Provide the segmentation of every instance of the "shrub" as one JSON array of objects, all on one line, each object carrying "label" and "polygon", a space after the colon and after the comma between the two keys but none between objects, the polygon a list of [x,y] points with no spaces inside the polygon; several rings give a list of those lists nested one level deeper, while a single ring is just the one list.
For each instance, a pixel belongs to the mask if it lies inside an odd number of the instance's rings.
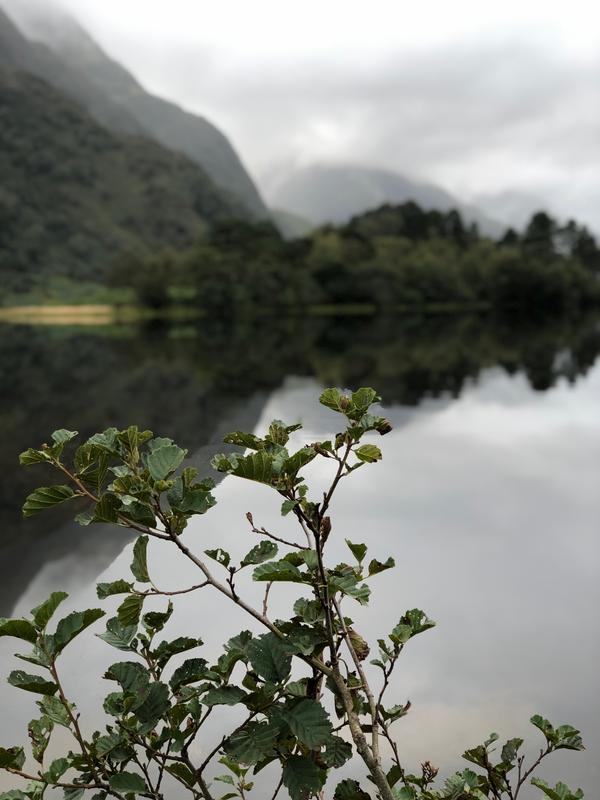
[{"label": "shrub", "polygon": [[[412,639],[435,626],[421,609],[406,610],[386,638],[378,640],[378,653],[365,668],[371,648],[349,618],[351,603],[368,604],[373,577],[394,567],[394,560],[369,558],[365,543],[347,541],[349,563],[328,564],[327,545],[335,531],[328,510],[340,482],[381,459],[380,447],[363,439],[369,433],[387,434],[392,426],[371,408],[380,399],[372,389],[362,388],[349,395],[328,388],[319,400],[343,421],[341,433],[291,452],[289,436],[301,426],[274,421],[263,438],[243,431],[230,434],[224,440],[245,452],[214,457],[216,471],[266,485],[281,497],[281,515],[291,515],[297,524],[297,539],[284,539],[246,517],[258,541],[238,564],[223,548],[192,551],[184,535],[189,519],[206,513],[215,503],[212,480],[198,480],[196,470],[182,466],[187,453],[172,441],[134,427],[95,434],[67,460],[64,451],[78,434],[65,430],[55,431],[50,444],[22,453],[21,464],[48,464],[60,471],[63,483],[38,489],[27,497],[23,510],[26,517],[77,498],[88,499],[91,509],[76,516],[79,524],[110,523],[138,531],[129,577],[96,586],[99,599],[122,595],[116,618],[109,619],[100,638],[123,654],[104,676],[112,685],[103,707],[111,722],[87,737],[58,671],[62,652],[85,630],[105,615],[100,608],[67,614],[50,632],[51,622],[66,594],[56,591],[26,619],[0,620],[0,635],[17,637],[34,648],[20,658],[39,669],[34,673],[15,669],[8,678],[13,686],[39,695],[40,716],[28,725],[32,756],[38,766],[26,768],[23,747],[0,748],[0,767],[30,783],[1,796],[1,800],[40,800],[48,787],[63,788],[65,800],[75,800],[89,790],[95,799],[178,796],[186,792],[201,800],[277,796],[284,786],[292,800],[324,797],[326,781],[334,800],[484,800],[515,800],[541,762],[556,749],[583,750],[580,732],[567,725],[556,727],[538,714],[530,720],[543,736],[543,747],[530,765],[521,754],[523,739],[511,738],[496,752],[497,733],[462,755],[472,765],[438,785],[437,770],[426,760],[416,774],[406,769],[393,734],[393,725],[407,714],[410,704],[388,706],[386,698],[395,666]],[[214,663],[190,653],[203,645],[194,627],[187,636],[156,641],[174,611],[173,599],[177,594],[215,591],[225,595],[253,624],[255,632],[244,630],[229,640]],[[169,542],[199,569],[200,583],[168,592],[159,590],[148,569],[147,548],[151,538]],[[206,721],[216,706],[233,706],[244,712],[244,720],[214,744],[207,737]],[[282,583],[296,585],[299,596],[288,619],[273,619],[269,613],[270,590]],[[333,470],[329,486],[321,498],[312,497],[302,471],[316,459],[325,459]],[[44,754],[55,726],[69,729],[78,748],[48,763]],[[244,571],[265,587],[263,606],[253,606],[243,597],[239,584]],[[584,795],[559,783],[554,789],[535,777],[531,782],[552,800],[579,800]],[[343,777],[327,780],[356,754],[362,760],[367,783]],[[277,772],[271,792],[253,789],[257,772],[272,764]],[[167,596],[165,611],[143,611],[147,599]],[[189,750],[194,742],[202,742],[202,761],[193,760]],[[176,791],[164,783],[166,775],[178,783]],[[224,774],[214,776],[217,761]]]}]

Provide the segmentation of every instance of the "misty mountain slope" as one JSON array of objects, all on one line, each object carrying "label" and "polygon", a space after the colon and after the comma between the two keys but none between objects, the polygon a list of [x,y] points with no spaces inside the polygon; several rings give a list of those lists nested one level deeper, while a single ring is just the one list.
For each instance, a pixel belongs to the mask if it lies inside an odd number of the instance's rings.
[{"label": "misty mountain slope", "polygon": [[91,118],[84,110],[46,83],[26,73],[0,70],[0,271],[4,290],[19,291],[58,275],[83,280],[101,280],[117,254],[130,250],[148,254],[166,247],[183,248],[191,245],[215,220],[245,216],[245,208],[223,192],[190,160],[146,139],[116,136]]},{"label": "misty mountain slope", "polygon": [[127,109],[111,100],[101,89],[91,84],[84,75],[68,66],[45,45],[26,38],[0,6],[0,67],[21,70],[34,74],[48,82],[89,109],[93,108],[94,117],[102,124],[116,132],[139,135],[143,134],[143,127]]},{"label": "misty mountain slope", "polygon": [[425,209],[434,209],[446,211],[456,207],[468,222],[477,222],[482,232],[491,236],[501,235],[504,227],[472,207],[462,203],[446,191],[433,185],[418,183],[391,171],[351,165],[334,165],[318,164],[297,171],[281,181],[272,191],[269,198],[271,204],[310,220],[315,224],[347,222],[353,216],[386,204],[400,204],[412,200]]},{"label": "misty mountain slope", "polygon": [[[44,43],[71,71],[80,76],[88,91],[73,93],[76,98],[86,104],[89,111],[103,123],[115,128],[107,119],[103,106],[107,101],[126,117],[134,119],[137,126],[149,136],[169,148],[183,153],[201,166],[217,185],[239,198],[254,216],[265,217],[268,212],[255,186],[234,149],[224,134],[205,118],[186,112],[174,104],[149,94],[126,69],[109,57],[75,20],[49,3],[25,3],[21,0],[0,0],[28,37]],[[52,76],[47,76],[49,82],[54,82]],[[37,70],[30,70],[43,77]],[[99,96],[105,99],[99,103]]]}]

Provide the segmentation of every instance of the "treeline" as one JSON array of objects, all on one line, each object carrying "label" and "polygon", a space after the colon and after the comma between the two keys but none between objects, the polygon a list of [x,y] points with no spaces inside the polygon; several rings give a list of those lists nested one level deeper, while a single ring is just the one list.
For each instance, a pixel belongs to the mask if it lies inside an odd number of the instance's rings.
[{"label": "treeline", "polygon": [[590,231],[572,221],[563,226],[543,211],[535,214],[522,234],[511,229],[497,242],[481,236],[475,225],[466,226],[458,212],[426,211],[411,202],[398,206],[385,206],[357,217],[342,227],[327,226],[302,239],[287,241],[267,222],[257,224],[229,221],[215,224],[208,238],[184,253],[164,252],[148,260],[129,255],[117,260],[110,276],[112,285],[133,287],[141,303],[157,309],[179,301],[225,312],[244,307],[255,309],[303,309],[309,306],[369,306],[381,311],[410,308],[492,307],[508,314],[533,316],[570,313],[600,303],[600,251]]}]

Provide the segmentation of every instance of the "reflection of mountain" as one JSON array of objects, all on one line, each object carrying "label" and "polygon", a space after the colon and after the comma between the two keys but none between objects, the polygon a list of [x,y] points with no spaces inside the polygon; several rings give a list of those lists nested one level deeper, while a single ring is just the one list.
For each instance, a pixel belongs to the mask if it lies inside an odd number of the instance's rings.
[{"label": "reflection of mountain", "polygon": [[433,185],[416,182],[394,172],[352,165],[333,165],[321,164],[301,169],[291,174],[275,185],[269,198],[271,204],[303,217],[316,224],[347,222],[351,217],[386,204],[399,204],[412,200],[426,210],[433,209],[443,211],[458,209],[468,222],[477,222],[482,233],[492,236],[500,236],[505,228],[476,209],[461,202],[443,189]]},{"label": "reflection of mountain", "polygon": [[[2,562],[21,565],[1,581],[0,614],[10,608],[12,599],[49,553],[59,557],[76,541],[68,528],[59,529],[70,516],[70,509],[57,509],[44,517],[21,521],[20,506],[27,492],[47,479],[42,468],[17,468],[17,453],[46,441],[51,431],[62,426],[79,430],[84,436],[108,426],[135,423],[172,437],[197,454],[204,445],[216,450],[221,433],[230,425],[252,428],[260,412],[263,397],[289,375],[312,376],[323,384],[346,386],[373,385],[390,405],[417,406],[425,397],[457,397],[468,382],[476,379],[482,369],[499,365],[510,373],[524,370],[535,389],[549,389],[561,376],[573,380],[587,371],[600,351],[600,332],[594,321],[573,327],[518,330],[498,327],[476,318],[362,319],[315,320],[309,328],[301,318],[231,324],[205,321],[199,331],[159,329],[87,332],[4,326],[0,340],[0,379],[4,390],[0,396],[0,472],[4,476],[0,489],[0,521]],[[110,560],[120,545],[119,534],[108,536],[99,551],[89,551],[89,557]]]},{"label": "reflection of mountain", "polygon": [[37,41],[28,42],[10,31],[5,17],[0,13],[0,64],[8,65],[34,73],[78,101],[102,124],[115,131],[148,136],[170,149],[181,152],[197,163],[220,187],[239,199],[249,211],[258,216],[266,215],[266,209],[253,183],[227,138],[205,118],[185,112],[175,105],[147,93],[129,72],[107,55],[74,19],[44,0],[38,3],[24,3],[20,0],[2,0],[2,4],[27,35]]},{"label": "reflection of mountain", "polygon": [[0,70],[0,109],[3,117],[0,127],[0,261],[5,289],[18,289],[59,274],[82,280],[99,280],[117,253],[128,251],[150,252],[166,246],[183,247],[192,245],[212,221],[244,212],[219,190],[193,162],[143,138],[118,137],[96,123],[85,112],[46,83],[27,74]]}]

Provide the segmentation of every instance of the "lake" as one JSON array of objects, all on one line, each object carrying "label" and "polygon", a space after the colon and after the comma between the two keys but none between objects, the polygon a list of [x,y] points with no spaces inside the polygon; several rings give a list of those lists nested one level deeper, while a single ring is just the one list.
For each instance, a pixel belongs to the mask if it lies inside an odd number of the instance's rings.
[{"label": "lake", "polygon": [[[524,736],[534,753],[540,736],[527,721],[533,713],[582,728],[586,753],[558,753],[540,774],[550,782],[560,778],[594,798],[600,785],[600,625],[600,326],[597,319],[530,327],[475,317],[411,319],[273,319],[201,322],[174,328],[159,326],[78,328],[3,326],[0,330],[0,426],[1,508],[0,615],[22,615],[59,587],[70,592],[69,609],[96,605],[95,581],[127,576],[131,536],[109,528],[83,529],[71,524],[68,509],[60,508],[31,520],[20,519],[21,498],[47,478],[42,469],[17,467],[18,452],[47,440],[54,429],[67,426],[88,435],[107,426],[137,423],[190,449],[191,461],[205,471],[228,430],[264,430],[272,418],[303,423],[297,443],[323,438],[336,431],[336,415],[317,404],[322,386],[376,387],[395,430],[380,441],[384,461],[360,470],[341,486],[333,508],[332,558],[348,559],[344,538],[367,542],[372,557],[394,556],[398,568],[377,577],[370,609],[351,608],[356,629],[372,642],[389,631],[407,608],[422,607],[439,625],[411,642],[402,658],[390,700],[414,704],[408,716],[395,725],[405,763],[414,769],[427,758],[447,772],[459,766],[459,754],[495,730],[503,737]],[[279,517],[279,502],[265,488],[227,477],[217,488],[218,506],[191,526],[188,542],[244,554],[254,542],[244,515],[251,510],[258,524],[291,536],[290,520]],[[168,632],[197,630],[208,654],[242,627],[225,601],[202,593],[183,598]],[[94,675],[119,655],[90,635],[65,656],[65,680],[84,714],[109,691]],[[0,683],[0,746],[14,744],[35,711],[34,698]],[[160,542],[150,556],[163,588],[178,588],[195,578],[189,567]],[[15,640],[0,639],[2,675],[19,665],[11,659]],[[285,612],[294,596],[282,591],[271,601]],[[325,462],[308,470],[317,483],[325,480]]]}]

